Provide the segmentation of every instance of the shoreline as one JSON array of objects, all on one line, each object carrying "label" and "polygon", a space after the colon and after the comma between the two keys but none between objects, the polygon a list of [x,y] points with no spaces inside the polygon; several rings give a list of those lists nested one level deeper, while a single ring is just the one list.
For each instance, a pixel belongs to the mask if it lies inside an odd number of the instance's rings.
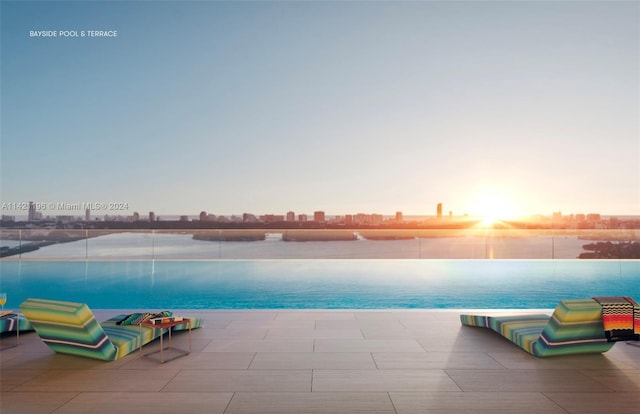
[{"label": "shoreline", "polygon": [[451,232],[439,234],[412,232],[316,231],[273,231],[255,230],[251,232],[235,231],[224,234],[205,232],[167,232],[155,233],[123,231],[94,234],[86,238],[59,237],[55,240],[16,241],[0,240],[2,250],[1,259],[13,257],[51,259],[65,258],[72,259],[87,258],[158,259],[167,258],[180,259],[428,259],[640,259],[640,242],[629,239],[612,241],[610,237],[599,237],[591,232],[582,235],[570,234],[551,235],[532,232],[507,232],[477,233]]}]

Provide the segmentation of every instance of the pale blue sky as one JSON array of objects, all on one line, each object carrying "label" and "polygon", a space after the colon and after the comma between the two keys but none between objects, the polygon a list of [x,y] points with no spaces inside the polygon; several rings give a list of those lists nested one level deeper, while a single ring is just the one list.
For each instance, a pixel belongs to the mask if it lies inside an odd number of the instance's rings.
[{"label": "pale blue sky", "polygon": [[[3,202],[127,202],[131,213],[197,214],[202,210],[215,214],[311,213],[318,209],[329,213],[434,214],[438,201],[455,214],[477,214],[490,199],[523,213],[567,213],[640,214],[640,7],[638,2],[215,2],[2,2],[2,89],[1,194]],[[118,30],[118,38],[30,38],[30,30]]]}]

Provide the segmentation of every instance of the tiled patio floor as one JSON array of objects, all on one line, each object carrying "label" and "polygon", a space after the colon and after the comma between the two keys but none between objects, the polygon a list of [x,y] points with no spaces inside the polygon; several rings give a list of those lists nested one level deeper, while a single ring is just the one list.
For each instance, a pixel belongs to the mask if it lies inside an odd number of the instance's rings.
[{"label": "tiled patio floor", "polygon": [[[196,311],[179,313],[205,317],[205,327],[193,331],[193,351],[190,355],[162,364],[141,357],[137,352],[111,363],[51,353],[35,333],[23,333],[19,346],[0,352],[1,413],[154,413],[511,413],[572,413],[637,412],[640,406],[640,348],[621,343],[605,354],[536,359],[487,329],[460,326],[458,311],[409,310],[357,311],[289,310],[259,311]],[[174,335],[175,345],[187,346],[188,334]],[[96,311],[100,321],[122,311]]]}]

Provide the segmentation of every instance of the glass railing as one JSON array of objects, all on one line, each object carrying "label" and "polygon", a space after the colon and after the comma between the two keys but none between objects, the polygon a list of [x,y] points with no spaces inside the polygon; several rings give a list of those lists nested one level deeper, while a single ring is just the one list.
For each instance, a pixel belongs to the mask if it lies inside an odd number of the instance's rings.
[{"label": "glass railing", "polygon": [[124,259],[193,260],[324,259],[583,259],[640,259],[640,229],[592,230],[512,230],[499,229],[429,230],[318,229],[190,230],[78,230],[56,229],[0,229],[0,246],[3,260],[120,260]]}]

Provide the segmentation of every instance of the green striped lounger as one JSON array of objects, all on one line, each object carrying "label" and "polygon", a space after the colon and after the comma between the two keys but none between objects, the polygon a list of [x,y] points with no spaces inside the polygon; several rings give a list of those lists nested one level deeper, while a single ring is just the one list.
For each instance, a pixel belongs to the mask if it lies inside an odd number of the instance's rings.
[{"label": "green striped lounger", "polygon": [[[123,357],[159,337],[160,333],[167,333],[166,329],[161,330],[137,325],[118,325],[117,322],[123,319],[126,315],[118,315],[101,324],[97,322],[93,313],[86,304],[71,302],[29,298],[20,305],[20,309],[32,325],[36,332],[47,345],[56,352],[92,358],[107,361],[112,361]],[[202,318],[190,318],[193,329],[202,326]],[[188,323],[174,327],[174,331],[188,329]]]},{"label": "green striped lounger", "polygon": [[561,300],[551,316],[545,315],[487,316],[473,315],[460,315],[462,325],[488,328],[496,332],[536,357],[543,357],[574,354],[601,353],[609,350],[616,343],[607,341],[604,330],[602,316],[602,308],[599,303],[592,299]]}]

